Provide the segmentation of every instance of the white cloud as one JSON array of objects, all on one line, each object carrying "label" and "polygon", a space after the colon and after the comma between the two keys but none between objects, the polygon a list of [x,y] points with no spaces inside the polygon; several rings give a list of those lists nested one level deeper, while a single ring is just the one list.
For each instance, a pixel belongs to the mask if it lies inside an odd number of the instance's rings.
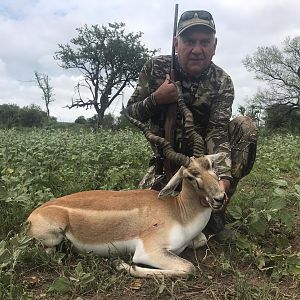
[{"label": "white cloud", "polygon": [[[88,0],[84,1],[76,0],[25,0],[21,1],[13,0],[1,0],[0,5],[0,34],[1,38],[0,57],[0,103],[12,102],[21,106],[33,103],[43,106],[41,102],[41,92],[34,83],[34,70],[45,73],[50,76],[54,91],[56,101],[50,104],[50,113],[61,120],[70,121],[81,115],[89,117],[93,115],[95,111],[90,111],[75,109],[70,110],[62,107],[70,104],[79,73],[61,68],[53,58],[54,53],[58,50],[58,43],[67,44],[72,37],[76,36],[76,28],[84,25],[99,24],[107,25],[108,22],[126,22],[127,30],[135,32],[140,31],[144,32],[142,39],[148,48],[161,48],[161,53],[170,53],[173,27],[173,16],[175,3],[179,3],[179,13],[192,9],[208,9],[213,15],[217,26],[218,46],[214,61],[228,72],[232,77],[235,84],[236,96],[235,107],[254,94],[259,83],[253,79],[253,74],[248,73],[243,66],[241,60],[248,54],[252,54],[258,46],[279,45],[287,35],[295,36],[300,34],[300,2],[296,0],[291,0],[287,2],[283,0],[253,0],[248,2],[237,0],[204,0],[200,2],[196,0],[164,1],[157,1],[117,0],[108,1]],[[118,99],[118,103],[113,103],[109,111],[115,112],[120,110],[122,99]],[[128,99],[132,90],[128,89],[124,95],[124,100]]]}]

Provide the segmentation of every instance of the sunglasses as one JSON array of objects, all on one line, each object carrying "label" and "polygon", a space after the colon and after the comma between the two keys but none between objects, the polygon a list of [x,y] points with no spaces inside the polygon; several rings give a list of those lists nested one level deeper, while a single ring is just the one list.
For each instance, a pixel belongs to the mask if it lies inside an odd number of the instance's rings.
[{"label": "sunglasses", "polygon": [[211,14],[209,12],[202,10],[198,11],[187,11],[182,14],[180,18],[180,21],[185,21],[190,20],[194,18],[198,18],[198,19],[210,21],[213,25],[215,25]]}]

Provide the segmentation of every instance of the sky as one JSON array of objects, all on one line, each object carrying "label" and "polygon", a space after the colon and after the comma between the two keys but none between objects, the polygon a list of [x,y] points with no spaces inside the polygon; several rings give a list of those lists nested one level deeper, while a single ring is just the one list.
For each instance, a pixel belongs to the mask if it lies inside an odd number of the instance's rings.
[{"label": "sky", "polygon": [[[0,104],[8,103],[15,104],[21,107],[35,103],[45,110],[41,92],[34,79],[34,71],[48,75],[55,94],[55,101],[50,104],[50,114],[63,122],[72,122],[79,116],[91,117],[95,114],[94,110],[78,109],[74,108],[70,110],[66,106],[71,104],[74,93],[74,88],[78,81],[80,75],[79,71],[62,69],[53,57],[58,48],[58,44],[66,44],[77,35],[76,29],[85,25],[106,25],[110,22],[124,22],[128,32],[144,32],[141,40],[148,49],[160,49],[159,54],[171,54],[171,47],[175,4],[179,3],[179,15],[186,10],[196,10],[201,9],[208,10],[213,15],[217,31],[218,45],[213,62],[223,68],[232,78],[235,88],[234,112],[249,99],[254,95],[261,83],[256,80],[254,73],[247,72],[241,61],[248,55],[253,55],[258,47],[275,45],[279,47],[287,36],[295,37],[300,35],[300,0],[253,0],[249,1],[235,0],[183,0],[179,1],[163,0],[142,1],[138,0],[23,0],[0,0]],[[122,97],[117,98],[108,111],[118,116],[123,100],[125,105],[133,90],[128,88]]]}]

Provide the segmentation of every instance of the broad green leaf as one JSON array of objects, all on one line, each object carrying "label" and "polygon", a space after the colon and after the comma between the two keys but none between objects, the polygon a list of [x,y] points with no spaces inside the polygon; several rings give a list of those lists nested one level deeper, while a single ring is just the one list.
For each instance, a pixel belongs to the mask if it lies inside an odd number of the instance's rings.
[{"label": "broad green leaf", "polygon": [[79,262],[76,267],[75,270],[76,273],[79,278],[83,273],[83,270],[81,262]]},{"label": "broad green leaf", "polygon": [[280,212],[280,218],[282,222],[283,223],[287,226],[289,230],[292,230],[292,226],[293,228],[295,218],[293,214],[292,214],[288,211],[286,210],[284,210]]},{"label": "broad green leaf", "polygon": [[289,265],[288,269],[290,274],[297,276],[299,279],[300,277],[300,265]]},{"label": "broad green leaf", "polygon": [[234,218],[237,220],[241,219],[242,217],[242,209],[238,206],[234,206],[229,208],[229,212],[232,216]]},{"label": "broad green leaf", "polygon": [[252,216],[251,216],[249,224],[255,223],[259,221],[260,217],[259,212],[258,214],[255,210],[255,212],[253,212]]},{"label": "broad green leaf", "polygon": [[274,189],[273,195],[282,197],[286,195],[286,191],[278,187]]},{"label": "broad green leaf", "polygon": [[267,200],[266,198],[257,198],[259,199],[255,199],[253,203],[253,207],[257,210],[261,210],[265,208]]},{"label": "broad green leaf", "polygon": [[236,243],[238,248],[245,250],[245,249],[249,249],[251,248],[251,244],[249,240],[244,236],[240,236],[237,238],[237,242]]},{"label": "broad green leaf", "polygon": [[260,217],[253,221],[251,222],[249,226],[249,231],[253,234],[258,234],[263,235],[265,232],[267,228],[267,224],[266,220]]},{"label": "broad green leaf", "polygon": [[269,209],[274,210],[280,210],[286,206],[286,202],[284,198],[273,197],[273,199],[272,197],[268,203],[268,205]]},{"label": "broad green leaf", "polygon": [[290,242],[286,236],[280,236],[277,238],[277,242],[278,246],[282,249],[286,249],[289,246]]},{"label": "broad green leaf", "polygon": [[25,203],[30,201],[30,197],[29,195],[24,193],[25,194],[22,194],[15,198],[15,201],[18,202],[25,202]]},{"label": "broad green leaf", "polygon": [[294,186],[298,194],[300,195],[300,185],[297,184]]},{"label": "broad green leaf", "polygon": [[0,243],[0,250],[3,249],[7,248],[6,247],[7,243],[5,240],[1,240]]},{"label": "broad green leaf", "polygon": [[59,293],[63,293],[63,294],[68,292],[72,290],[72,288],[71,283],[69,279],[65,277],[60,277],[54,280],[54,281],[49,288],[49,292],[50,292],[54,291]]},{"label": "broad green leaf", "polygon": [[6,267],[11,261],[11,253],[6,249],[0,249],[0,269]]},{"label": "broad green leaf", "polygon": [[288,266],[288,270],[290,274],[295,275],[299,278],[300,278],[300,259],[299,254],[297,255],[293,255],[287,258],[286,263],[287,261]]},{"label": "broad green leaf", "polygon": [[80,280],[80,284],[83,286],[85,286],[90,283],[94,281],[95,281],[95,275],[94,277],[91,273],[87,273],[83,275]]},{"label": "broad green leaf", "polygon": [[273,180],[274,183],[279,187],[287,187],[288,185],[287,181],[285,180],[280,179],[276,180]]}]

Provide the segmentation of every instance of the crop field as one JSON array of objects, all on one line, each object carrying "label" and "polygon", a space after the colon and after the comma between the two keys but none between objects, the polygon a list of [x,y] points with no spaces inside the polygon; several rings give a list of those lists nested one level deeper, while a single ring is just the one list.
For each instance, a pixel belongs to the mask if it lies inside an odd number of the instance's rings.
[{"label": "crop field", "polygon": [[[137,279],[115,269],[113,262],[117,257],[103,258],[90,254],[75,253],[68,243],[64,242],[59,250],[53,255],[47,255],[40,245],[26,236],[26,218],[34,208],[52,198],[80,191],[96,189],[112,189],[116,190],[137,188],[139,182],[147,168],[152,152],[144,137],[138,132],[129,130],[117,131],[104,130],[96,134],[85,130],[79,131],[42,129],[26,131],[13,129],[0,131],[0,299],[163,299],[273,299],[300,299],[300,135],[289,133],[260,133],[257,157],[253,171],[246,178],[242,179],[227,211],[228,227],[234,234],[235,240],[218,242],[214,236],[208,236],[208,245],[198,250],[186,249],[182,256],[193,262],[197,268],[196,274],[187,278],[163,279]],[[130,257],[123,258],[130,262]]]}]

